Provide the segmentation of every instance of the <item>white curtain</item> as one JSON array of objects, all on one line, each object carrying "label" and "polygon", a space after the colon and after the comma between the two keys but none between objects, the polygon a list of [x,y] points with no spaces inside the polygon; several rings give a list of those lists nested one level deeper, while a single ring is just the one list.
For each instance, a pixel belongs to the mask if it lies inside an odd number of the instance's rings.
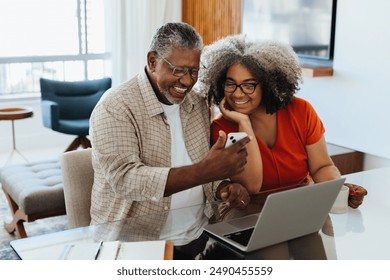
[{"label": "white curtain", "polygon": [[181,21],[181,0],[105,0],[106,10],[106,35],[108,47],[111,51],[112,55],[112,73],[113,87],[129,79],[141,71],[146,64],[146,57],[151,39],[157,28],[168,22],[176,22]]}]

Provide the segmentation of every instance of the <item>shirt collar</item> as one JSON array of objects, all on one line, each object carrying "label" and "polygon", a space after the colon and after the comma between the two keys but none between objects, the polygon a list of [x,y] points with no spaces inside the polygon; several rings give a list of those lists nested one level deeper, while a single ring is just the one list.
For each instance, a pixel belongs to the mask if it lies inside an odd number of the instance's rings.
[{"label": "shirt collar", "polygon": [[[142,98],[143,98],[147,113],[151,117],[156,116],[154,115],[162,114],[164,111],[161,104],[158,99],[146,74],[146,70],[138,75],[138,84],[140,85],[141,93]],[[183,109],[188,113],[194,109],[195,104],[193,95],[196,94],[193,89],[187,94],[187,95],[183,103],[179,106]]]}]

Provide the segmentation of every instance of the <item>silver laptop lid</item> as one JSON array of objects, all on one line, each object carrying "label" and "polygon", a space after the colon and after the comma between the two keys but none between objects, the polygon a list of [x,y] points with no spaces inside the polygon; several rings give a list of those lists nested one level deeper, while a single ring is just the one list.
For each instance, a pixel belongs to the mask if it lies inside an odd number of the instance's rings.
[{"label": "silver laptop lid", "polygon": [[[247,252],[259,249],[282,242],[315,232],[320,230],[345,180],[346,179],[343,178],[334,180],[274,193],[268,196],[263,208],[256,221],[253,223],[253,217],[244,217],[233,220],[208,225],[204,227],[206,231],[239,249]],[[243,246],[223,236],[249,227],[255,227],[247,246]],[[243,226],[249,219],[247,218],[252,218],[252,224]],[[239,220],[243,220],[242,224]]]},{"label": "silver laptop lid", "polygon": [[247,247],[247,251],[251,251],[263,247],[275,244],[315,232],[320,230],[346,178],[344,178],[334,180],[311,185],[271,194],[268,196],[253,233]]}]

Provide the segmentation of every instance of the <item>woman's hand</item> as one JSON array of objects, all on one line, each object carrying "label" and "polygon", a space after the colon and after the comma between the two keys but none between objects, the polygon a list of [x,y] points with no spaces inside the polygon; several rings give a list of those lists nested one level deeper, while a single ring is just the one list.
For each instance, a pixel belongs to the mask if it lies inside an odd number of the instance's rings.
[{"label": "woman's hand", "polygon": [[363,202],[364,196],[366,196],[368,193],[366,189],[364,187],[349,183],[345,183],[344,185],[346,185],[349,189],[349,193],[348,204],[350,207],[355,209],[359,207]]},{"label": "woman's hand", "polygon": [[245,209],[248,205],[250,202],[250,197],[248,192],[245,187],[244,188],[241,184],[237,183],[230,182],[230,183],[224,185],[219,188],[218,189],[218,195],[217,195],[224,203],[227,207],[231,207],[241,209]]},{"label": "woman's hand", "polygon": [[219,108],[220,112],[223,114],[224,118],[230,121],[234,122],[238,124],[243,121],[247,122],[249,119],[248,115],[235,111],[232,110],[230,106],[226,100],[226,98],[225,96],[221,102],[220,101]]}]

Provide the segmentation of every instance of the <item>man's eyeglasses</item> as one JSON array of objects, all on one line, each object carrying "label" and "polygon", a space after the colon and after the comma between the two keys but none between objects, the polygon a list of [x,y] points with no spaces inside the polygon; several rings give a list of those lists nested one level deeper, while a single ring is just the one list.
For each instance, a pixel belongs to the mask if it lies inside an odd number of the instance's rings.
[{"label": "man's eyeglasses", "polygon": [[162,58],[165,62],[169,64],[170,69],[172,70],[172,74],[177,77],[182,77],[186,75],[188,73],[190,73],[191,77],[196,78],[198,78],[199,72],[199,68],[195,68],[179,67],[174,65],[164,58],[162,56]]},{"label": "man's eyeglasses", "polygon": [[223,82],[223,87],[224,91],[229,93],[233,93],[236,91],[237,87],[245,94],[252,94],[255,90],[257,86],[260,83],[243,83],[239,84],[239,85],[229,81],[228,81],[224,83]]}]

